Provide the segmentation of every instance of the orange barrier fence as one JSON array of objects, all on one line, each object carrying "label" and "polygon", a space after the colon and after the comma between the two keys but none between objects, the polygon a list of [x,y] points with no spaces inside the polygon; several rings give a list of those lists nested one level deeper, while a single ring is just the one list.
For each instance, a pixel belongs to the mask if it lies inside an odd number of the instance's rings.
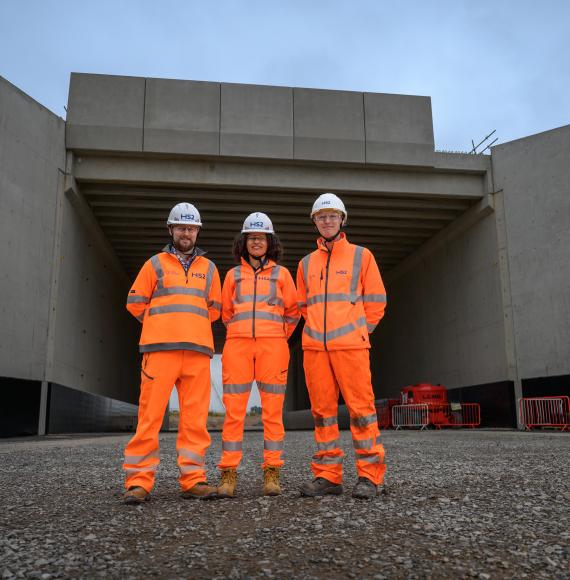
[{"label": "orange barrier fence", "polygon": [[559,428],[563,431],[570,429],[570,398],[567,396],[559,396],[557,397],[543,397],[523,398],[519,399],[519,422],[529,431],[536,427],[548,427]]},{"label": "orange barrier fence", "polygon": [[434,425],[437,429],[444,427],[468,427],[473,428],[480,425],[480,405],[477,403],[452,403],[430,406],[430,423]]}]

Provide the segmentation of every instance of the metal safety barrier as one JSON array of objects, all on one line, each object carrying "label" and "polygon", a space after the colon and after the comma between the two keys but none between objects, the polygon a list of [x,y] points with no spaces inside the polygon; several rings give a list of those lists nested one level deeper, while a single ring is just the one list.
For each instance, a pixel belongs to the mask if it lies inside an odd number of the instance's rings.
[{"label": "metal safety barrier", "polygon": [[567,396],[558,396],[556,397],[545,397],[523,398],[519,398],[519,422],[529,431],[536,427],[548,427],[559,428],[563,431],[570,430],[570,398]]},{"label": "metal safety barrier", "polygon": [[452,402],[447,404],[430,405],[429,412],[429,422],[438,429],[445,427],[468,427],[473,428],[480,425],[480,405],[477,403],[456,403]]},{"label": "metal safety barrier", "polygon": [[426,404],[407,404],[405,405],[396,405],[392,407],[392,424],[396,430],[405,427],[419,427],[421,431],[429,425],[429,406]]}]

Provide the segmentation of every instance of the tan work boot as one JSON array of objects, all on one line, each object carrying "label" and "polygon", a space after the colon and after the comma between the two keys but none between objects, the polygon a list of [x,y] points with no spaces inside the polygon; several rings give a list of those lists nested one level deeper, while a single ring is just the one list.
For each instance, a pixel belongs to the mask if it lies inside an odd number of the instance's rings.
[{"label": "tan work boot", "polygon": [[229,468],[225,469],[222,469],[221,476],[221,483],[217,490],[218,496],[224,498],[230,498],[234,497],[237,484],[237,470],[234,468]]},{"label": "tan work boot", "polygon": [[264,496],[276,496],[281,494],[280,481],[280,467],[265,467],[264,470]]},{"label": "tan work boot", "polygon": [[180,495],[185,499],[212,499],[217,497],[217,491],[216,487],[208,485],[206,482],[200,482],[195,485],[187,490],[183,490]]},{"label": "tan work boot", "polygon": [[125,493],[123,497],[125,504],[131,505],[135,505],[140,504],[146,501],[150,500],[150,494],[143,488],[139,486],[133,486],[128,489]]}]

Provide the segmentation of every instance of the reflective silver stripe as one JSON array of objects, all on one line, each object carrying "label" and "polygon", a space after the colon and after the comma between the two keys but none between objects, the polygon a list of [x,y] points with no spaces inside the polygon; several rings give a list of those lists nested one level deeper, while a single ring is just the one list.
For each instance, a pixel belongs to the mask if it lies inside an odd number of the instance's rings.
[{"label": "reflective silver stripe", "polygon": [[[205,296],[208,301],[209,298],[210,292],[213,281],[213,277],[215,268],[214,263],[208,260],[208,271],[206,275]],[[211,305],[209,300],[207,304]]]},{"label": "reflective silver stripe", "polygon": [[223,394],[233,394],[250,392],[252,388],[252,383],[245,383],[243,384],[223,384]]},{"label": "reflective silver stripe", "polygon": [[173,350],[190,350],[202,353],[208,355],[211,359],[214,353],[211,348],[191,342],[173,342],[169,343],[161,343],[139,344],[139,352],[143,353],[146,352],[166,351]]},{"label": "reflective silver stripe", "polygon": [[[351,294],[341,293],[330,293],[326,295],[326,302],[342,302],[351,300]],[[307,304],[309,306],[316,304],[325,302],[325,293],[313,295],[308,299]]]},{"label": "reflective silver stripe", "polygon": [[164,274],[159,260],[158,255],[153,255],[150,260],[153,267],[155,271],[157,278],[157,284],[156,289],[163,289],[163,282]]},{"label": "reflective silver stripe", "polygon": [[339,422],[337,416],[333,416],[331,417],[315,417],[314,420],[316,426],[319,427],[325,427],[335,425]]},{"label": "reflective silver stripe", "polygon": [[358,297],[357,292],[358,284],[360,277],[362,266],[362,257],[364,248],[360,246],[356,246],[355,250],[353,266],[352,270],[351,287],[350,286],[351,301],[354,305],[356,302]]},{"label": "reflective silver stripe", "polygon": [[165,287],[155,290],[153,294],[153,298],[158,297],[169,295],[187,295],[200,297],[205,298],[206,296],[204,290],[195,288],[189,288],[177,286],[173,286],[171,287]]},{"label": "reflective silver stripe", "polygon": [[172,313],[190,313],[198,315],[206,318],[210,317],[207,310],[193,305],[185,304],[172,304],[163,306],[151,307],[149,310],[149,316],[165,314]]},{"label": "reflective silver stripe", "polygon": [[377,416],[375,413],[367,416],[353,417],[350,418],[350,424],[354,426],[360,427],[364,427],[377,422]]},{"label": "reflective silver stripe", "polygon": [[241,303],[243,300],[241,292],[241,281],[242,283],[241,274],[241,266],[236,266],[234,270],[235,289],[235,299],[236,303]]},{"label": "reflective silver stripe", "polygon": [[359,440],[353,439],[353,445],[354,449],[370,449],[374,446],[375,442],[375,438],[371,438],[367,439]]},{"label": "reflective silver stripe", "polygon": [[127,304],[138,303],[142,303],[146,304],[149,303],[150,299],[146,297],[143,296],[129,295],[127,299]]},{"label": "reflective silver stripe", "polygon": [[210,305],[209,303],[209,306],[218,310],[221,310],[222,305],[221,304],[221,303],[216,301],[212,301]]},{"label": "reflective silver stripe", "polygon": [[284,319],[285,323],[290,324],[296,324],[299,322],[300,318],[301,317],[291,317],[285,316]]},{"label": "reflective silver stripe", "polygon": [[265,449],[269,451],[279,451],[283,450],[284,446],[284,441],[282,440],[280,441],[264,440],[264,449]]},{"label": "reflective silver stripe", "polygon": [[[259,311],[255,311],[255,317],[256,319],[273,321],[283,323],[283,318],[282,316],[271,313]],[[249,320],[253,319],[254,311],[247,311],[236,314],[231,318],[228,324],[244,320]]]},{"label": "reflective silver stripe", "polygon": [[298,303],[298,308],[301,309],[307,306],[308,305],[304,302],[298,302],[297,305]]},{"label": "reflective silver stripe", "polygon": [[193,451],[186,449],[182,448],[177,451],[179,456],[192,461],[200,465],[204,465],[204,456],[201,455]]},{"label": "reflective silver stripe", "polygon": [[367,329],[369,333],[372,333],[375,329],[377,325],[378,324],[371,324],[367,323]]},{"label": "reflective silver stripe", "polygon": [[377,302],[382,303],[386,302],[386,295],[384,294],[364,294],[361,299],[365,302]]},{"label": "reflective silver stripe", "polygon": [[303,258],[301,262],[302,266],[303,276],[307,292],[308,294],[308,276],[309,264],[311,253]]},{"label": "reflective silver stripe", "polygon": [[318,451],[329,451],[335,449],[339,447],[339,441],[340,440],[336,439],[331,441],[325,442],[316,442]]},{"label": "reflective silver stripe", "polygon": [[143,314],[136,316],[136,319],[140,321],[142,323],[144,319],[144,312]]},{"label": "reflective silver stripe", "polygon": [[185,474],[197,471],[204,471],[205,467],[202,465],[196,465],[192,464],[190,465],[181,465],[179,466],[179,470],[181,474]]},{"label": "reflective silver stripe", "polygon": [[135,475],[141,473],[152,472],[152,473],[156,472],[156,467],[150,466],[149,467],[131,468],[125,469],[127,476],[130,476]]},{"label": "reflective silver stripe", "polygon": [[357,454],[356,456],[356,460],[359,461],[363,461],[369,463],[382,463],[380,455],[376,454],[372,455],[363,455]]},{"label": "reflective silver stripe", "polygon": [[303,331],[304,334],[306,334],[310,337],[321,342],[324,342],[324,334],[313,329],[308,326],[308,324],[305,324]]},{"label": "reflective silver stripe", "polygon": [[159,459],[159,450],[155,450],[145,455],[139,456],[126,456],[125,454],[124,461],[125,464],[134,465],[141,463],[148,460],[155,459]]},{"label": "reflective silver stripe", "polygon": [[262,391],[267,393],[278,394],[285,394],[286,388],[286,384],[267,384],[269,383],[257,382],[259,391]]},{"label": "reflective silver stripe", "polygon": [[242,449],[242,441],[223,441],[222,444],[222,449],[226,451],[241,451]]},{"label": "reflective silver stripe", "polygon": [[342,464],[343,460],[343,456],[321,456],[313,455],[313,463],[323,465],[327,465]]},{"label": "reflective silver stripe", "polygon": [[271,274],[269,282],[270,288],[269,292],[268,305],[274,305],[277,297],[277,281],[279,276],[280,270],[280,266],[275,266]]}]

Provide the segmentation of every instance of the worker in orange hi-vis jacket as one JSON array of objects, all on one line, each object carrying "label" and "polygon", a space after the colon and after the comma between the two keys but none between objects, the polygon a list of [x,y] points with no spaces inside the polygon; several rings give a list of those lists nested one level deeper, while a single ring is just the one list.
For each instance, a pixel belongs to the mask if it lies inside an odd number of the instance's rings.
[{"label": "worker in orange hi-vis jacket", "polygon": [[234,244],[234,257],[238,265],[227,273],[222,290],[222,319],[227,327],[227,335],[222,357],[223,398],[226,414],[222,434],[222,455],[218,466],[221,470],[221,483],[217,490],[220,497],[233,497],[236,491],[238,466],[242,458],[242,445],[245,417],[253,379],[257,382],[261,400],[264,435],[263,469],[264,470],[264,495],[280,495],[280,470],[283,464],[282,454],[284,441],[282,414],[289,360],[289,350],[287,342],[300,319],[294,282],[288,270],[278,265],[282,252],[281,244],[274,231],[272,223],[267,215],[257,211],[246,218],[240,235],[236,237]]},{"label": "worker in orange hi-vis jacket", "polygon": [[317,449],[311,464],[315,480],[302,486],[301,495],[316,496],[342,493],[342,468],[343,452],[339,445],[339,432],[337,419],[339,390],[348,406],[358,479],[352,495],[356,498],[369,499],[376,496],[385,474],[384,451],[380,438],[371,379],[369,353],[370,345],[369,336],[383,316],[386,304],[386,293],[375,258],[368,249],[349,243],[342,229],[347,220],[347,212],[341,199],[332,193],[325,193],[314,202],[311,218],[321,236],[317,241],[317,249],[300,261],[297,274],[298,299],[301,312],[306,322],[302,336],[305,375],[315,424],[315,437]]},{"label": "worker in orange hi-vis jacket", "polygon": [[190,203],[180,203],[172,208],[167,223],[172,241],[143,265],[128,295],[127,308],[143,325],[139,348],[142,353],[141,386],[137,431],[125,449],[124,466],[126,477],[124,502],[130,504],[137,504],[149,499],[159,461],[159,447],[158,436],[173,386],[177,387],[180,409],[180,417],[177,442],[177,455],[180,474],[179,479],[183,498],[207,498],[216,496],[216,488],[206,483],[205,453],[211,441],[206,427],[210,400],[210,360],[214,352],[211,323],[219,318],[221,309],[221,288],[219,275],[215,266],[195,244],[202,224],[198,210]]}]

